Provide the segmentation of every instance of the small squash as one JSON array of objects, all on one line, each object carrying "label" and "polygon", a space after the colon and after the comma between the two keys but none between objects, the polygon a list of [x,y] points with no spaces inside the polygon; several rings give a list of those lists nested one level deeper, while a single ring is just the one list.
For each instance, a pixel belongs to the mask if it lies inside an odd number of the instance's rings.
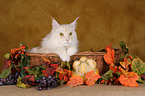
[{"label": "small squash", "polygon": [[94,71],[95,73],[99,74],[97,67],[96,69],[97,66],[97,62],[96,64],[95,60],[91,59],[89,59],[86,57],[81,57],[79,61],[75,61],[73,64],[73,71],[75,72],[72,72],[76,75],[83,76],[83,78],[85,74],[91,71]]}]

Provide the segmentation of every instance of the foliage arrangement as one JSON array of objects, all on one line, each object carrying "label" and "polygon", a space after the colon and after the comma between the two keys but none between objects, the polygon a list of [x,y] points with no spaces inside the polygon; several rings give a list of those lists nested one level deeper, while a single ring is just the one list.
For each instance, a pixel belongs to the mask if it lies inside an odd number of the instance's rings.
[{"label": "foliage arrangement", "polygon": [[96,83],[106,84],[121,85],[131,87],[139,87],[138,83],[144,83],[145,77],[145,62],[142,61],[139,57],[132,55],[129,54],[129,51],[126,45],[122,40],[119,44],[124,54],[121,55],[119,64],[115,65],[115,49],[111,47],[111,43],[105,47],[106,54],[103,57],[105,61],[108,65],[109,66],[109,70],[107,72],[100,76],[98,69],[96,67],[97,65],[95,61],[86,57],[81,57],[80,60],[77,60],[71,64],[67,62],[63,62],[60,64],[51,64],[51,61],[46,59],[43,57],[44,64],[37,66],[34,67],[30,66],[30,57],[26,55],[28,49],[25,45],[25,44],[21,42],[18,48],[11,49],[11,53],[6,53],[8,54],[4,55],[5,58],[4,63],[0,77],[0,86],[3,85],[15,85],[22,88],[28,88],[32,86],[37,86],[38,90],[56,88],[54,87],[65,85],[69,85],[70,87],[74,87],[80,85],[85,85],[90,86],[95,84]]},{"label": "foliage arrangement", "polygon": [[121,49],[125,52],[124,53],[120,59],[119,65],[115,65],[114,62],[115,62],[115,58],[114,55],[115,57],[114,49],[110,46],[106,46],[105,50],[108,51],[106,52],[108,53],[103,56],[105,61],[109,66],[109,70],[104,74],[102,75],[100,80],[99,83],[112,84],[116,85],[117,84],[119,85],[120,84],[127,87],[127,86],[132,87],[138,87],[138,83],[144,83],[144,81],[143,81],[145,78],[144,79],[145,73],[145,64],[139,57],[131,55],[127,52],[129,52],[128,49],[123,41],[121,41],[120,44]]}]

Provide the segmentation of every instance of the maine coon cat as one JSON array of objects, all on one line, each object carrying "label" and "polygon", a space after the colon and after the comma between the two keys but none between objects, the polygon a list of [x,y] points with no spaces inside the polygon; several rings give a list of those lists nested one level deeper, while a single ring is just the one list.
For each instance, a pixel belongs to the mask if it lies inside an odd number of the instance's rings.
[{"label": "maine coon cat", "polygon": [[33,49],[28,52],[32,53],[54,53],[59,55],[62,61],[68,61],[70,60],[70,56],[75,54],[76,52],[77,54],[78,48],[78,44],[77,35],[75,31],[76,27],[76,22],[79,17],[77,17],[72,23],[68,24],[62,24],[60,25],[53,17],[52,20],[52,29],[50,33],[45,37],[43,38],[41,43],[41,47],[37,47],[31,48]]}]

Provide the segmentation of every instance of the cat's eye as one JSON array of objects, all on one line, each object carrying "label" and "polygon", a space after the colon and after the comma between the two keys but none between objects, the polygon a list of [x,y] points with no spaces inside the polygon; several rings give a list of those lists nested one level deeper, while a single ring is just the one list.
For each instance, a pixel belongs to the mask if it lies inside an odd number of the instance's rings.
[{"label": "cat's eye", "polygon": [[72,36],[72,32],[71,33],[70,31],[69,36]]},{"label": "cat's eye", "polygon": [[64,34],[62,33],[58,34],[61,36],[64,36]]}]

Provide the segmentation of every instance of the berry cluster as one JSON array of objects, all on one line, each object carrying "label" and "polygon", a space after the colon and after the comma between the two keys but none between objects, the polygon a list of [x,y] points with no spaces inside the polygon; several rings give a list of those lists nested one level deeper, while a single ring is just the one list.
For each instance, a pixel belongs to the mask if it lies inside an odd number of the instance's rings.
[{"label": "berry cluster", "polygon": [[13,85],[17,83],[17,78],[20,76],[18,72],[14,73],[16,74],[10,74],[5,78],[0,78],[0,86],[5,85]]},{"label": "berry cluster", "polygon": [[50,76],[48,77],[43,77],[40,79],[39,79],[38,83],[39,81],[38,90],[40,90],[44,89],[49,90],[50,89],[58,86],[57,79],[57,78]]}]

